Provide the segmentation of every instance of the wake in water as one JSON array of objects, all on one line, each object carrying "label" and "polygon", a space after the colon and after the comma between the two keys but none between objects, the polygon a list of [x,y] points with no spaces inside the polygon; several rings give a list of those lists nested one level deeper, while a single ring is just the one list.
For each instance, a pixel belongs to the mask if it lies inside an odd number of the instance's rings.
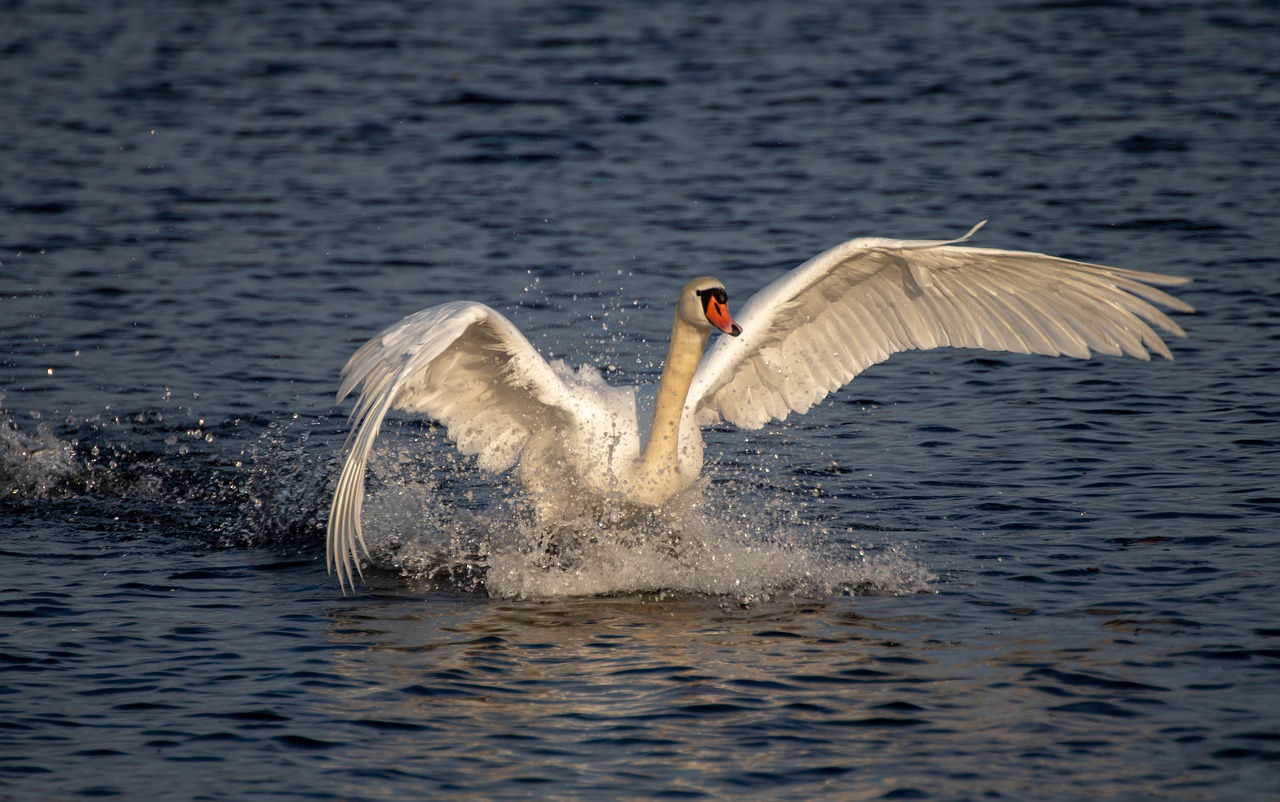
[{"label": "wake in water", "polygon": [[69,418],[55,426],[38,419],[32,426],[0,407],[0,497],[16,511],[58,510],[104,534],[119,533],[164,544],[194,540],[199,546],[217,548],[305,546],[309,552],[323,537],[323,507],[331,490],[334,456],[318,456],[309,440],[314,429],[328,427],[323,419],[281,421],[237,418],[214,423],[183,409],[149,409],[125,415],[106,413],[87,418]]},{"label": "wake in water", "polygon": [[[649,592],[719,596],[743,604],[784,596],[816,597],[857,593],[912,593],[927,589],[932,577],[915,559],[898,549],[860,543],[847,534],[801,520],[791,496],[775,501],[743,483],[701,481],[659,514],[597,508],[563,512],[553,532],[536,524],[531,508],[499,477],[487,477],[435,432],[412,424],[394,424],[371,463],[364,529],[373,557],[364,568],[372,584],[380,573],[399,581],[516,599]],[[337,426],[327,418],[223,421],[215,426],[184,411],[69,420],[57,428],[42,421],[24,425],[0,410],[0,493],[19,508],[53,504],[68,505],[80,521],[106,523],[96,530],[146,537],[167,548],[193,537],[195,548],[257,548],[321,559],[325,517],[340,459]]]}]

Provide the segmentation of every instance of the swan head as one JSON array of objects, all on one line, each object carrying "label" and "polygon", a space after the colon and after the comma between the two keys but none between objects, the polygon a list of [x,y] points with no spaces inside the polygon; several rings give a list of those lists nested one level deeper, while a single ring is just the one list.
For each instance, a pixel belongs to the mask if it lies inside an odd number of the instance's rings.
[{"label": "swan head", "polygon": [[689,282],[682,290],[677,310],[677,315],[679,319],[696,330],[709,333],[713,328],[734,337],[741,334],[742,329],[733,321],[728,308],[726,291],[722,282],[712,277],[703,276]]}]

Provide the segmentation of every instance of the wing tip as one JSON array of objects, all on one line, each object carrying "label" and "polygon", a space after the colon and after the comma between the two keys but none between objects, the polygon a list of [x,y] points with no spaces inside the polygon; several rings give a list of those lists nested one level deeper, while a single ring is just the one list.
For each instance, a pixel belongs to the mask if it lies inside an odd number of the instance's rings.
[{"label": "wing tip", "polygon": [[965,234],[959,238],[951,242],[953,243],[959,243],[968,241],[972,237],[990,221],[987,219],[983,219],[977,223]]}]

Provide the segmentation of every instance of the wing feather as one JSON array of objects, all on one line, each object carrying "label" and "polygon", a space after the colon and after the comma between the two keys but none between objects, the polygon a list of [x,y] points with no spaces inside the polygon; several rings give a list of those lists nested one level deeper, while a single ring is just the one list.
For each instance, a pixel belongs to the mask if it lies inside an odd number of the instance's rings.
[{"label": "wing feather", "polygon": [[442,423],[461,452],[476,456],[482,469],[505,471],[525,457],[532,441],[564,450],[589,464],[595,481],[607,481],[599,467],[613,467],[612,461],[634,459],[638,446],[634,417],[634,395],[630,395],[630,420],[625,420],[625,403],[601,383],[593,386],[549,365],[511,322],[487,306],[471,302],[454,302],[427,309],[406,318],[363,345],[345,365],[337,401],[363,385],[361,394],[352,414],[352,430],[347,443],[348,455],[337,484],[328,527],[327,562],[344,586],[353,584],[353,570],[359,572],[359,551],[367,552],[360,521],[366,468],[372,445],[387,414],[393,409],[423,414]]},{"label": "wing feather", "polygon": [[867,368],[900,351],[957,347],[1084,358],[1096,353],[1150,360],[1152,352],[1170,360],[1173,356],[1157,328],[1175,337],[1186,334],[1160,307],[1186,313],[1194,309],[1158,287],[1184,284],[1186,278],[1115,268],[1032,253],[960,246],[975,230],[955,241],[905,241],[875,238],[855,239],[830,249],[773,282],[747,301],[736,317],[744,332],[738,338],[718,338],[694,377],[686,409],[702,425],[724,420],[747,429],[806,410]]}]

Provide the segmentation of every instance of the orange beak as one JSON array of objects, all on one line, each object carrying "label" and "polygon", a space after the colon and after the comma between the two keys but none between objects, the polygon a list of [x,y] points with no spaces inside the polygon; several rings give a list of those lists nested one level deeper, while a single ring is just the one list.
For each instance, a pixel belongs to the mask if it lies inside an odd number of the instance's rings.
[{"label": "orange beak", "polygon": [[727,304],[714,297],[706,299],[705,314],[709,322],[722,332],[731,336],[740,336],[742,329],[733,320],[729,312]]}]

